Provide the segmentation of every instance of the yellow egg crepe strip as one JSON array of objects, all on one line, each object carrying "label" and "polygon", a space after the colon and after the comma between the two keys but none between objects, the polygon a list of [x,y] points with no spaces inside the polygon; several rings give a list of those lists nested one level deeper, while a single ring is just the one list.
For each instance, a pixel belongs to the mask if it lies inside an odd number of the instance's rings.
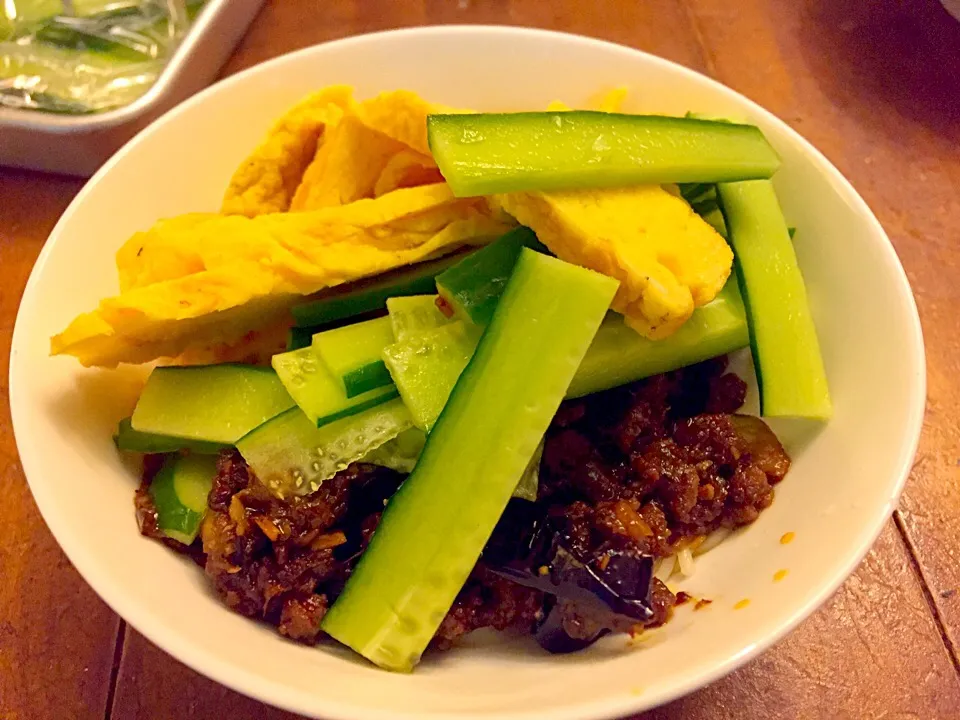
[{"label": "yellow egg crepe strip", "polygon": [[356,109],[357,116],[367,126],[392,138],[425,156],[431,157],[427,136],[426,118],[428,114],[474,112],[467,110],[459,110],[442,105],[428,102],[413,92],[406,90],[398,90],[383,93],[360,103]]},{"label": "yellow egg crepe strip", "polygon": [[365,125],[355,116],[348,114],[334,127],[330,129],[314,160],[305,172],[290,207],[291,211],[306,211],[350,203],[360,199],[373,197],[375,185],[391,158],[406,150],[403,144]]},{"label": "yellow egg crepe strip", "polygon": [[329,123],[317,147],[315,155],[304,172],[289,207],[292,212],[306,211],[348,203],[365,198],[377,197],[396,189],[436,183],[444,181],[426,145],[426,116],[432,112],[452,112],[451,108],[426,102],[414,93],[407,91],[385,92],[363,102],[344,107],[342,117]]},{"label": "yellow egg crepe strip", "polygon": [[377,197],[397,189],[443,182],[443,178],[432,157],[410,149],[406,149],[391,157],[383,169],[374,187],[374,196]]},{"label": "yellow egg crepe strip", "polygon": [[286,211],[327,127],[336,124],[347,110],[353,106],[352,89],[347,86],[340,85],[329,87],[310,95],[282,116],[275,124],[261,143],[235,172],[226,191],[222,207],[222,213],[253,217],[260,214]]},{"label": "yellow egg crepe strip", "polygon": [[[727,280],[733,258],[727,245],[672,189],[654,186],[559,193],[515,193],[490,199],[456,199],[443,182],[427,144],[426,118],[429,113],[469,112],[431,103],[409,91],[397,89],[357,103],[349,86],[331,86],[310,95],[282,116],[231,178],[220,214],[194,213],[159,221],[148,231],[134,234],[117,253],[120,294],[106,299],[51,340],[52,353],[75,355],[83,364],[109,366],[173,358],[178,362],[260,357],[278,344],[281,330],[289,323],[289,306],[301,297],[323,288],[377,274],[501,234],[517,220],[531,227],[559,257],[615,277],[622,282],[614,306],[640,334],[653,338],[666,337],[684,323],[695,307],[710,301]],[[627,94],[621,87],[590,102],[605,111],[619,110]],[[551,109],[569,109],[557,101]]]},{"label": "yellow egg crepe strip", "polygon": [[625,315],[627,324],[644,336],[656,339],[670,335],[688,319],[695,308],[712,300],[723,286],[731,270],[733,257],[728,244],[680,198],[654,184],[621,189],[512,193],[496,197],[504,210],[535,231],[539,239],[562,259],[617,278],[621,283],[612,307]]},{"label": "yellow egg crepe strip", "polygon": [[177,356],[192,347],[234,342],[246,333],[280,321],[297,297],[451,251],[476,239],[495,237],[511,227],[501,216],[493,214],[484,198],[455,199],[445,183],[395,191],[378,198],[310,212],[262,215],[254,218],[194,213],[161,222],[145,233],[138,233],[118,252],[118,263],[128,291],[101,301],[98,308],[75,319],[67,329],[51,339],[51,353],[75,355],[84,365],[113,366],[121,362],[135,363]]}]

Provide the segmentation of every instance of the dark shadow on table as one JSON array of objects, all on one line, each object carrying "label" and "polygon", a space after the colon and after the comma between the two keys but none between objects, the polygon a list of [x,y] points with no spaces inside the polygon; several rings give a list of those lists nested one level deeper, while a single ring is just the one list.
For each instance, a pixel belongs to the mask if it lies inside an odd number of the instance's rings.
[{"label": "dark shadow on table", "polygon": [[916,122],[943,136],[960,139],[960,22],[952,18],[937,0],[808,0],[802,17],[801,44],[813,76],[817,78],[823,90],[843,112],[850,112],[867,124],[879,113],[896,112],[902,117]]}]

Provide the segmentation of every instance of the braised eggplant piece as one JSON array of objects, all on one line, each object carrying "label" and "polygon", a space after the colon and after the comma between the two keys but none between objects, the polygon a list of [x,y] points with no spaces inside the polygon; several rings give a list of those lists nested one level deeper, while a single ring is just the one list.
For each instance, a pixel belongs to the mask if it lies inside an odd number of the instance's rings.
[{"label": "braised eggplant piece", "polygon": [[582,649],[610,631],[626,631],[651,619],[654,614],[650,604],[650,594],[653,577],[653,557],[621,551],[608,551],[594,558],[578,558],[563,545],[561,535],[551,521],[532,505],[514,500],[508,508],[483,554],[483,562],[491,571],[520,584],[540,590],[556,598],[535,633],[542,647],[552,653],[564,653]]},{"label": "braised eggplant piece", "polygon": [[535,637],[542,648],[553,654],[565,654],[579,651],[588,647],[603,636],[611,631],[607,628],[594,628],[593,632],[579,632],[591,626],[581,623],[570,633],[570,619],[578,617],[577,608],[567,601],[558,601],[554,599],[545,606],[545,616],[535,629]]}]

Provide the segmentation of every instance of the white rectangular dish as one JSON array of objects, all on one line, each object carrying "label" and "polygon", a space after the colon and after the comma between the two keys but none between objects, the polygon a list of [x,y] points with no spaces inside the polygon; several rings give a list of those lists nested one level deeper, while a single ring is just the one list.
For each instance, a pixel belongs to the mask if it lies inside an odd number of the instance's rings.
[{"label": "white rectangular dish", "polygon": [[117,109],[91,115],[62,115],[0,107],[0,165],[89,177],[117,150],[137,132],[161,114],[204,87],[213,79],[263,5],[264,0],[209,0],[152,87],[133,103]]}]

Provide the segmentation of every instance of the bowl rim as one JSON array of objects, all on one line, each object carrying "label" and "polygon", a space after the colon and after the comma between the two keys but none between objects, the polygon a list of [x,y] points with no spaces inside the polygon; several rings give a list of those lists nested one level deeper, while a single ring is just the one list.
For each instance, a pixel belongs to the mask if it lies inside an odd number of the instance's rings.
[{"label": "bowl rim", "polygon": [[[710,684],[727,675],[773,646],[813,613],[847,580],[875,543],[896,506],[912,467],[919,444],[926,402],[926,370],[924,342],[916,302],[906,274],[889,237],[865,201],[837,168],[817,149],[787,123],[746,96],[703,73],[637,48],[580,34],[524,26],[459,24],[387,29],[319,43],[261,62],[206,88],[155,120],[121,148],[82,188],[59,219],[38,256],[23,293],[12,337],[8,377],[10,406],[14,435],[20,445],[17,429],[29,400],[14,381],[23,363],[16,355],[29,321],[22,310],[33,303],[45,265],[55,249],[57,239],[97,183],[158,127],[206,100],[221,88],[243,83],[252,75],[267,72],[293,57],[306,56],[327,48],[367,43],[398,36],[427,37],[438,35],[509,35],[520,41],[535,37],[642,55],[645,61],[709,85],[747,107],[751,113],[776,126],[816,164],[879,239],[878,252],[892,271],[906,304],[910,334],[907,359],[912,369],[913,388],[896,466],[896,484],[881,509],[865,528],[867,540],[805,603],[777,622],[777,630],[754,642],[745,644],[716,666],[664,688],[651,688],[640,696],[611,696],[549,710],[550,720],[606,720],[660,706]],[[408,720],[449,717],[459,720],[488,720],[496,716],[520,720],[547,720],[541,711],[500,714],[470,712],[418,714],[368,709],[361,705],[319,699],[308,706],[279,683],[237,668],[207,650],[166,634],[150,612],[128,599],[122,585],[101,574],[97,556],[72,543],[72,535],[60,525],[52,492],[41,483],[30,482],[40,474],[31,457],[19,458],[30,489],[43,518],[61,549],[83,578],[113,611],[159,648],[197,672],[234,691],[281,709],[316,717],[319,711],[326,720]]]}]

